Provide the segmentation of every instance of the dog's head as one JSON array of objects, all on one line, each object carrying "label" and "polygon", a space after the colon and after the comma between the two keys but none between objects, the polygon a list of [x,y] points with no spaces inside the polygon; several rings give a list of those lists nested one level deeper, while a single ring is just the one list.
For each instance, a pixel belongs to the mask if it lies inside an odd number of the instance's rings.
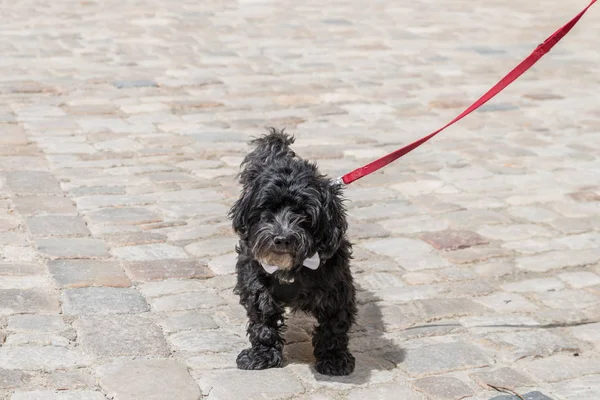
[{"label": "dog's head", "polygon": [[303,160],[287,157],[274,160],[259,173],[248,179],[242,174],[243,189],[240,197],[232,208],[230,213],[234,229],[241,239],[246,242],[254,257],[264,265],[275,265],[282,269],[291,269],[301,266],[304,261],[317,253],[322,260],[328,259],[336,252],[345,236],[347,225],[340,185],[332,185],[330,180],[318,174],[316,166]]}]

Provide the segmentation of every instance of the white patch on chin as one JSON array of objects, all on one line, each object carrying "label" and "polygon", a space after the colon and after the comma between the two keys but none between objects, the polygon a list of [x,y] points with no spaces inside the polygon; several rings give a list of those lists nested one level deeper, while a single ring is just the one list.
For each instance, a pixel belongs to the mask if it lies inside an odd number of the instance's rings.
[{"label": "white patch on chin", "polygon": [[[293,266],[293,257],[288,254],[283,254],[273,253],[266,257],[262,258],[258,260],[263,268],[267,273],[272,274],[280,269],[284,270],[289,269]],[[316,270],[320,265],[321,261],[318,252],[312,256],[304,260],[303,266],[312,270]]]},{"label": "white patch on chin", "polygon": [[293,268],[293,258],[290,254],[286,253],[271,253],[263,257],[258,260],[265,270],[267,272],[270,274],[274,273],[276,270],[280,269],[285,270]]}]

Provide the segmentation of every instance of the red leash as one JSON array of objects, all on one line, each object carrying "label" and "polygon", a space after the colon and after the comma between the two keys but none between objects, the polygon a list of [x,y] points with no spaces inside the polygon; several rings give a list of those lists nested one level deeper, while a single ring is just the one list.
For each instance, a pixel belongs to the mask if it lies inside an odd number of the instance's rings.
[{"label": "red leash", "polygon": [[459,115],[446,125],[434,132],[414,142],[372,162],[362,167],[356,169],[344,175],[340,178],[344,184],[349,184],[380,169],[415,149],[429,140],[445,129],[457,122],[477,109],[494,97],[529,69],[541,58],[553,48],[575,25],[586,12],[597,0],[592,0],[591,3],[570,21],[559,29],[541,44],[524,60],[511,71],[486,93]]}]

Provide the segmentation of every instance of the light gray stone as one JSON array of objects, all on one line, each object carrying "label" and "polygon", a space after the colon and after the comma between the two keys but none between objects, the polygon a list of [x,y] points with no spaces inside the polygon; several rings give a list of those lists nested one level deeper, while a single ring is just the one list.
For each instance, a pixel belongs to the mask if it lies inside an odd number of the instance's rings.
[{"label": "light gray stone", "polygon": [[458,379],[450,377],[425,377],[412,382],[414,388],[430,397],[441,400],[448,400],[461,399],[469,396],[473,394],[472,389],[465,383]]},{"label": "light gray stone", "polygon": [[36,171],[16,171],[8,174],[6,179],[6,183],[13,193],[20,195],[62,195],[63,193],[58,182],[54,176],[48,172]]},{"label": "light gray stone", "polygon": [[130,288],[90,287],[86,288],[67,289],[63,291],[62,298],[63,312],[68,315],[75,315],[98,314],[104,315],[109,314],[132,313],[136,313],[148,311],[149,307],[145,300],[136,289]]},{"label": "light gray stone", "polygon": [[498,387],[508,388],[512,390],[519,387],[533,386],[533,381],[529,378],[511,368],[505,367],[490,371],[478,372],[471,375],[472,378],[485,388],[491,385]]},{"label": "light gray stone", "polygon": [[33,236],[41,237],[56,236],[88,236],[90,233],[85,223],[81,218],[73,216],[34,216],[26,219],[26,223],[29,230]]},{"label": "light gray stone", "polygon": [[0,390],[12,389],[19,388],[26,385],[32,378],[30,374],[23,371],[16,370],[0,369]]},{"label": "light gray stone", "polygon": [[399,399],[408,400],[422,400],[423,396],[419,394],[410,388],[407,383],[400,381],[393,382],[376,385],[351,391],[348,397],[348,400],[395,400]]},{"label": "light gray stone", "polygon": [[404,361],[398,366],[410,376],[415,377],[433,375],[447,372],[464,370],[488,366],[491,364],[489,357],[479,348],[471,344],[455,342],[453,343],[445,343],[421,347],[414,349],[407,349]]},{"label": "light gray stone", "polygon": [[585,324],[569,328],[572,335],[581,340],[587,341],[593,343],[597,349],[600,349],[600,322]]},{"label": "light gray stone", "polygon": [[91,221],[96,223],[111,224],[116,224],[135,225],[162,221],[161,218],[153,212],[145,208],[121,207],[123,208],[107,208],[94,212],[88,213],[87,218]]},{"label": "light gray stone", "polygon": [[58,300],[55,295],[39,290],[5,289],[0,289],[0,315],[5,315],[31,313],[54,313],[58,311]]},{"label": "light gray stone", "polygon": [[222,297],[215,293],[208,291],[204,291],[202,292],[194,292],[175,294],[161,297],[150,300],[153,309],[160,311],[175,311],[202,308],[209,308],[226,304],[226,301]]},{"label": "light gray stone", "polygon": [[596,285],[600,284],[600,276],[591,272],[585,271],[579,272],[571,272],[559,274],[558,278],[567,283],[572,287],[578,289],[582,288]]},{"label": "light gray stone", "polygon": [[107,248],[102,240],[89,238],[50,238],[46,239],[37,239],[36,244],[39,252],[50,258],[99,258],[108,256]]},{"label": "light gray stone", "polygon": [[536,279],[531,279],[509,283],[502,285],[503,289],[510,292],[539,292],[552,291],[559,290],[564,288],[564,284],[559,279],[553,278],[538,278]]},{"label": "light gray stone", "polygon": [[67,327],[62,317],[58,315],[16,315],[8,318],[8,329],[12,331],[43,332],[59,332],[63,330]]},{"label": "light gray stone", "polygon": [[166,333],[171,333],[186,330],[210,330],[219,328],[219,326],[207,312],[189,311],[170,316],[160,322],[160,324]]},{"label": "light gray stone", "polygon": [[136,246],[130,246],[114,248],[111,251],[112,255],[119,258],[129,261],[147,261],[173,259],[184,259],[189,257],[182,248],[164,243],[154,243],[156,244],[151,244]]},{"label": "light gray stone", "polygon": [[73,216],[77,215],[77,210],[71,200],[62,196],[19,196],[14,199],[15,207],[20,214],[25,216],[46,215],[66,215]]},{"label": "light gray stone", "polygon": [[228,352],[237,349],[241,350],[246,344],[245,340],[233,334],[221,331],[192,330],[190,331],[184,331],[171,335],[168,339],[173,346],[180,351],[189,352]]},{"label": "light gray stone", "polygon": [[521,331],[511,332],[493,333],[488,335],[477,341],[495,349],[500,359],[506,362],[513,362],[525,358],[546,357],[556,353],[566,351],[575,352],[579,352],[581,348],[580,343],[563,335],[545,330],[540,330],[531,329]]},{"label": "light gray stone", "polygon": [[418,240],[399,238],[390,238],[364,243],[363,242],[362,246],[375,253],[393,258],[397,262],[405,269],[409,271],[414,271],[428,269],[434,269],[443,268],[451,266],[449,262],[440,257],[430,245]]},{"label": "light gray stone", "polygon": [[48,268],[52,276],[61,287],[72,287],[99,286],[122,287],[129,287],[131,284],[122,267],[116,261],[84,260],[52,260],[48,262]]},{"label": "light gray stone", "polygon": [[553,385],[550,390],[553,395],[560,399],[592,400],[596,400],[600,391],[600,375],[591,375],[564,382],[560,382]]},{"label": "light gray stone", "polygon": [[[268,369],[261,372],[262,379],[256,379],[255,371],[231,370],[208,372],[204,373],[198,378],[198,382],[204,394],[210,390],[210,396],[216,400],[245,399],[284,399],[293,398],[305,392],[305,389],[301,383],[291,372],[284,369]],[[264,382],[278,382],[278,385],[265,385]],[[223,382],[229,383],[223,386]]]},{"label": "light gray stone", "polygon": [[533,360],[529,362],[520,364],[520,367],[530,376],[539,382],[557,382],[588,375],[600,374],[600,360],[596,357],[590,357],[583,354],[580,356],[575,356],[572,354],[558,354],[549,357]]},{"label": "light gray stone", "polygon": [[53,391],[37,390],[30,392],[16,392],[11,398],[11,400],[106,400],[105,396],[100,392],[88,390],[79,390],[55,392]]},{"label": "light gray stone", "polygon": [[96,370],[101,386],[108,395],[118,400],[135,400],[139,399],[150,400],[176,399],[181,400],[198,400],[201,396],[198,386],[190,376],[185,366],[177,361],[156,359],[157,360],[137,360],[105,365],[100,367]]},{"label": "light gray stone", "polygon": [[8,369],[27,370],[40,370],[49,371],[58,369],[89,366],[90,360],[85,355],[77,351],[70,350],[63,347],[49,346],[4,346],[0,348],[0,368]]},{"label": "light gray stone", "polygon": [[567,310],[584,309],[600,305],[600,297],[588,292],[573,290],[564,290],[560,291],[539,293],[536,294],[537,299],[545,305],[551,308]]},{"label": "light gray stone", "polygon": [[488,296],[477,297],[475,301],[499,313],[513,313],[518,312],[525,313],[537,311],[537,306],[518,294],[512,293],[499,292]]},{"label": "light gray stone", "polygon": [[588,265],[600,261],[600,248],[598,249],[575,250],[557,251],[552,251],[531,256],[517,258],[516,263],[517,268],[528,271],[537,272],[546,272],[555,269]]},{"label": "light gray stone", "polygon": [[160,327],[145,318],[129,315],[112,315],[110,316],[94,316],[78,318],[74,325],[78,332],[78,341],[83,351],[98,358],[113,358],[123,356],[157,356],[168,357],[169,351]]}]

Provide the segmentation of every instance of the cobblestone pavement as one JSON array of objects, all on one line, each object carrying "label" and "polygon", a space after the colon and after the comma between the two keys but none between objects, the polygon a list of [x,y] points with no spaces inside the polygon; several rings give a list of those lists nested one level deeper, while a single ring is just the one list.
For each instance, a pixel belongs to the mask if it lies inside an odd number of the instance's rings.
[{"label": "cobblestone pavement", "polygon": [[16,400],[233,399],[517,399],[497,390],[513,390],[528,399],[593,400],[600,398],[600,135],[599,87],[600,9],[593,9],[548,57],[497,99],[406,158],[346,189],[355,252],[354,271],[360,290],[360,319],[350,342],[358,361],[356,373],[346,378],[327,378],[313,372],[310,337],[313,321],[300,315],[290,316],[285,368],[258,372],[235,370],[235,354],[246,346],[244,312],[232,293],[235,241],[225,214],[239,192],[234,178],[248,139],[268,125],[286,128],[297,136],[296,152],[317,161],[325,173],[337,176],[441,126],[489,87],[541,41],[585,6],[587,0],[536,2],[505,0],[468,1],[216,0],[195,1],[25,0],[0,3],[0,398]]}]

